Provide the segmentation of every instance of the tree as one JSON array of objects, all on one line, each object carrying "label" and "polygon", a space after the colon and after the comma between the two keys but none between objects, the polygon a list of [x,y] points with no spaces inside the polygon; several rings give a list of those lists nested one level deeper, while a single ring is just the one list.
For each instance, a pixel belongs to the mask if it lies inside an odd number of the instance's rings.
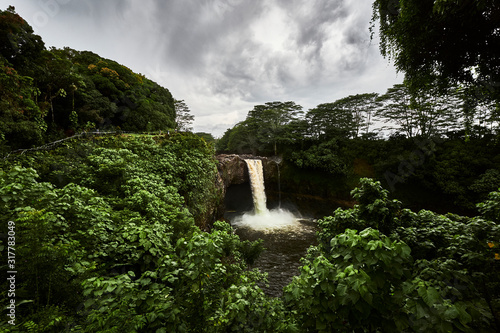
[{"label": "tree", "polygon": [[231,130],[228,135],[228,141],[227,146],[228,150],[233,151],[240,153],[250,153],[257,156],[258,151],[265,149],[262,144],[259,140],[255,132],[256,126],[252,123],[252,119],[248,119],[235,125]]},{"label": "tree", "polygon": [[406,83],[404,84],[397,84],[387,90],[385,94],[379,97],[380,107],[376,113],[377,117],[390,124],[384,128],[403,132],[408,138],[412,138],[416,136],[422,136],[429,137],[450,130],[457,129],[459,117],[456,113],[461,112],[459,105],[462,102],[450,88],[444,92],[431,85],[421,89],[412,91]]},{"label": "tree", "polygon": [[[386,94],[382,95],[379,99],[383,104],[377,112],[377,116],[383,119],[387,122],[392,121],[397,124],[399,129],[409,138],[415,137],[415,115],[410,108],[411,98],[407,86],[400,84],[392,87],[387,90]],[[389,125],[385,128],[397,129]]]},{"label": "tree", "polygon": [[194,134],[206,141],[208,143],[212,143],[212,144],[216,142],[216,140],[211,133],[203,132],[198,132]]},{"label": "tree", "polygon": [[306,118],[309,122],[311,127],[311,131],[316,138],[323,137],[329,138],[338,136],[345,137],[358,137],[361,131],[368,133],[369,127],[372,123],[372,114],[376,107],[378,94],[373,93],[353,95],[338,100],[332,103],[320,104],[315,108],[308,111]]},{"label": "tree", "polygon": [[[54,103],[54,100],[59,97],[66,97],[68,91],[71,91],[74,83],[80,81],[74,70],[72,62],[61,55],[55,48],[50,51],[45,50],[43,53],[43,60],[39,77],[39,85],[42,87],[43,97],[50,107],[52,124],[56,122]],[[64,120],[69,119],[69,113],[65,109],[63,112],[68,113]],[[57,123],[62,123],[58,119]]]},{"label": "tree", "polygon": [[338,107],[338,103],[334,102],[335,103],[327,103],[318,105],[317,107],[308,111],[306,117],[310,127],[310,134],[316,139],[336,137],[350,137],[353,132],[353,116],[351,112],[342,108]]},{"label": "tree", "polygon": [[493,132],[500,124],[500,101],[495,101],[483,95],[484,90],[474,90],[474,93],[471,93],[471,89],[463,88],[459,92],[460,97],[462,100],[462,106],[461,104],[464,120],[464,126],[466,137],[476,136],[480,137]]},{"label": "tree", "polygon": [[307,149],[301,149],[291,152],[289,158],[296,165],[300,168],[309,168],[320,171],[325,171],[334,175],[347,175],[348,171],[345,160],[341,154],[340,155],[341,149],[338,140],[334,138],[327,141],[321,141],[317,144],[313,145]]},{"label": "tree", "polygon": [[371,31],[373,35],[375,22],[379,21],[380,39],[380,48],[382,55],[393,60],[397,69],[405,74],[412,87],[421,87],[436,76],[443,85],[449,82],[469,84],[477,86],[487,86],[490,94],[496,100],[500,99],[500,58],[497,51],[500,47],[500,6],[497,0],[472,1],[468,0],[451,1],[447,0],[374,0]]},{"label": "tree", "polygon": [[276,101],[274,102],[268,102],[263,105],[257,105],[247,114],[247,120],[251,130],[259,141],[265,144],[272,144],[274,154],[277,155],[277,145],[279,141],[284,142],[289,141],[288,132],[285,130],[286,126],[299,119],[303,115],[302,106],[298,105],[294,101],[282,102]]},{"label": "tree", "polygon": [[232,151],[256,154],[260,151],[272,151],[276,156],[278,153],[278,144],[284,144],[292,142],[303,136],[305,127],[301,117],[303,113],[301,106],[292,101],[284,102],[274,101],[276,102],[268,102],[263,105],[258,105],[254,106],[253,110],[249,111],[245,120],[237,124],[231,129],[227,130],[217,145],[218,150],[223,151],[227,150]]},{"label": "tree", "polygon": [[372,93],[363,94],[353,95],[347,97],[341,100],[344,108],[350,109],[353,114],[354,125],[354,133],[355,137],[359,136],[361,131],[365,129],[365,133],[368,133],[372,118],[372,113],[375,109],[377,105],[376,100],[379,94]]},{"label": "tree", "polygon": [[31,77],[19,75],[17,71],[8,64],[4,58],[0,55],[0,137],[11,149],[20,148],[27,148],[35,144],[41,143],[43,134],[47,128],[44,118],[44,111],[39,108],[35,101],[40,92],[35,86]]},{"label": "tree", "polygon": [[174,104],[175,108],[176,120],[177,128],[181,131],[188,131],[188,132],[192,131],[192,124],[194,120],[194,115],[190,114],[190,110],[186,103],[182,100],[175,100]]},{"label": "tree", "polygon": [[41,56],[41,52],[46,48],[40,36],[36,35],[30,25],[21,17],[16,13],[14,6],[10,6],[6,11],[0,11],[0,54],[18,70],[23,75],[33,76],[37,59]]}]

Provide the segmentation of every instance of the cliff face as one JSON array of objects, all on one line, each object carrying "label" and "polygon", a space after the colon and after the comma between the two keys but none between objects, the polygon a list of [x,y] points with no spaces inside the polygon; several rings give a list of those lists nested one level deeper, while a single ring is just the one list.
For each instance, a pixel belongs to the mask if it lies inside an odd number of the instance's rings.
[{"label": "cliff face", "polygon": [[264,173],[264,178],[266,183],[266,187],[275,181],[277,174],[277,164],[274,160],[270,158],[251,155],[240,155],[232,154],[230,155],[222,154],[215,157],[219,161],[218,168],[220,181],[222,181],[226,189],[231,185],[247,183],[249,179],[248,169],[244,159],[259,159],[262,161]]},{"label": "cliff face", "polygon": [[[346,197],[338,195],[333,179],[325,178],[325,176],[320,174],[300,174],[286,163],[274,158],[262,157],[251,155],[238,155],[234,154],[228,155],[222,154],[215,157],[219,161],[218,168],[218,188],[223,192],[222,194],[225,198],[227,188],[233,185],[248,183],[249,181],[248,169],[244,160],[247,159],[258,159],[262,160],[264,175],[265,188],[268,201],[274,201],[278,200],[278,194],[285,201],[291,203],[302,212],[318,217],[329,215],[338,207],[350,207],[353,203]],[[280,189],[278,186],[278,164],[281,170]],[[219,210],[224,215],[224,203]]]},{"label": "cliff face", "polygon": [[248,172],[244,158],[240,157],[240,155],[227,155],[223,154],[221,155],[217,155],[216,158],[219,162],[218,167],[219,177],[220,181],[224,184],[225,189],[231,185],[236,184],[241,184],[249,182]]}]

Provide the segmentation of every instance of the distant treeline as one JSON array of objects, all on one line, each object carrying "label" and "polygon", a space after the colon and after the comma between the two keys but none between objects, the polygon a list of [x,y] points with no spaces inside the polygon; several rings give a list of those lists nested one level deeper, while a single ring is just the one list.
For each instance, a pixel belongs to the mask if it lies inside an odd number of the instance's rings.
[{"label": "distant treeline", "polygon": [[[347,97],[331,103],[321,104],[306,112],[294,102],[272,102],[256,106],[248,114],[247,118],[227,131],[216,145],[219,152],[249,153],[263,155],[281,155],[285,160],[282,178],[282,188],[294,193],[306,187],[309,193],[324,197],[349,199],[351,189],[357,186],[361,177],[372,177],[381,181],[395,197],[416,209],[427,208],[440,212],[452,211],[464,214],[476,214],[475,203],[485,198],[488,193],[500,187],[500,152],[498,143],[499,125],[499,109],[496,101],[488,98],[486,94],[469,96],[466,90],[457,88],[438,89],[416,92],[410,90],[404,83],[390,88],[386,94],[362,94]],[[297,179],[301,179],[299,189],[294,185]]]},{"label": "distant treeline", "polygon": [[429,87],[416,91],[411,89],[405,82],[390,88],[382,95],[371,93],[352,95],[330,103],[323,103],[305,112],[302,107],[294,102],[271,102],[255,106],[248,114],[246,119],[225,132],[217,147],[219,151],[247,153],[278,154],[283,146],[305,142],[322,142],[334,139],[379,139],[384,137],[429,138],[435,137],[452,138],[460,137],[465,140],[498,134],[500,115],[500,103],[485,92],[479,89],[473,91],[459,86],[444,88],[437,86]]}]

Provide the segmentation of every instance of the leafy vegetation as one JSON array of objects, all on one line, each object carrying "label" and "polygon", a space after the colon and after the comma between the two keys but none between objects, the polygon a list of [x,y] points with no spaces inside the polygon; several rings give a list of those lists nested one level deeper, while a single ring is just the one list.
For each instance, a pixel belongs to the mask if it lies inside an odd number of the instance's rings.
[{"label": "leafy vegetation", "polygon": [[[255,106],[244,121],[229,129],[217,143],[218,150],[284,156],[281,177],[285,191],[293,181],[310,194],[338,195],[358,185],[350,194],[357,204],[348,209],[339,209],[319,221],[318,246],[310,248],[298,275],[284,290],[283,298],[268,298],[258,285],[267,277],[250,266],[262,251],[261,242],[241,241],[227,222],[217,221],[223,192],[217,185],[217,167],[210,133],[178,133],[172,129],[189,130],[192,119],[185,101],[174,100],[168,90],[117,63],[87,51],[45,48],[42,40],[12,7],[0,12],[0,148],[5,157],[0,163],[0,235],[15,234],[16,241],[0,239],[2,258],[15,245],[16,303],[15,327],[2,318],[0,330],[12,332],[486,332],[500,331],[500,167],[498,90],[494,85],[498,75],[497,56],[489,51],[498,44],[498,6],[492,1],[442,1],[374,1],[374,21],[381,21],[382,53],[395,59],[397,68],[406,73],[406,83],[389,88],[386,94],[360,94],[325,103],[305,112],[295,102],[271,102]],[[80,136],[39,147],[43,143],[89,129],[112,129],[139,132],[162,131],[161,135],[124,134]],[[10,299],[10,281],[0,281],[2,304]],[[437,212],[404,208],[408,202],[416,208],[433,204]],[[477,31],[464,31],[458,26],[470,22],[478,25]],[[465,211],[469,216],[447,213]],[[392,130],[389,138],[380,135]],[[33,150],[12,151],[37,146]],[[10,269],[1,265],[2,274]]]},{"label": "leafy vegetation", "polygon": [[[24,156],[0,174],[0,190],[3,233],[9,221],[15,221],[17,238],[23,240],[16,248],[18,258],[32,258],[17,262],[17,269],[23,273],[23,280],[17,286],[19,331],[54,332],[64,330],[76,332],[139,332],[200,331],[207,332],[316,331],[320,332],[341,331],[440,331],[488,332],[495,328],[500,308],[498,241],[500,237],[498,192],[492,192],[486,201],[479,206],[482,216],[470,218],[449,214],[445,216],[426,211],[416,213],[403,208],[399,201],[390,199],[380,184],[365,178],[352,194],[359,204],[348,210],[338,209],[333,215],[320,221],[319,246],[311,248],[298,277],[286,288],[284,300],[267,298],[255,283],[264,277],[260,272],[248,270],[248,265],[259,252],[259,243],[241,242],[226,222],[215,222],[210,232],[202,232],[195,224],[192,211],[199,215],[200,207],[192,200],[199,192],[208,199],[207,184],[213,180],[215,165],[204,141],[191,134],[180,134],[172,138],[135,136],[96,138],[93,142],[77,141],[51,151],[44,151]],[[189,169],[178,170],[186,156],[178,154],[179,150],[195,152],[194,160],[204,161],[205,174],[198,171],[196,162]],[[64,175],[55,167],[62,158],[70,162],[64,166]],[[186,186],[173,186],[183,173]],[[23,165],[37,166],[38,171]]]},{"label": "leafy vegetation", "polygon": [[304,331],[330,332],[334,331],[359,332],[383,331],[388,332],[448,332],[452,331],[471,332],[491,332],[499,329],[500,309],[500,258],[497,253],[500,239],[500,228],[497,216],[498,192],[493,192],[485,203],[480,204],[483,216],[467,218],[451,214],[445,216],[424,210],[417,213],[402,208],[400,201],[388,199],[388,191],[383,189],[380,183],[362,178],[360,187],[354,190],[352,194],[359,203],[352,209],[337,209],[333,215],[320,221],[319,246],[311,249],[301,268],[301,275],[285,288],[285,304],[295,315]]},{"label": "leafy vegetation", "polygon": [[91,129],[118,129],[137,132],[176,129],[176,116],[173,98],[169,91],[143,76],[114,61],[102,58],[96,54],[88,51],[78,51],[68,48],[47,50],[40,36],[35,35],[32,28],[11,8],[0,12],[0,91],[1,97],[0,120],[0,148],[4,151],[19,148],[29,148],[45,141],[63,137],[79,131]]},{"label": "leafy vegetation", "polygon": [[[221,197],[214,185],[216,170],[212,149],[194,134],[177,134],[172,136],[139,136],[97,137],[87,140],[75,140],[53,150],[36,152],[4,162],[0,176],[2,234],[7,232],[8,220],[16,223],[16,269],[23,274],[16,286],[18,309],[16,327],[18,331],[59,332],[65,330],[77,332],[102,332],[241,331],[246,327],[266,328],[271,331],[287,324],[279,320],[274,301],[267,298],[255,282],[264,278],[262,274],[248,269],[248,265],[259,252],[260,243],[241,242],[226,222],[216,222],[212,226],[206,225]],[[6,300],[7,287],[4,280],[1,295]],[[2,246],[2,256],[6,255],[7,246]],[[12,327],[5,322],[2,328]]]},{"label": "leafy vegetation", "polygon": [[453,1],[442,0],[434,1],[404,0],[400,1],[384,0],[375,0],[373,6],[372,30],[377,21],[379,24],[381,54],[393,60],[397,69],[404,72],[412,87],[419,89],[437,79],[440,85],[459,82],[471,87],[471,91],[477,90],[494,100],[499,101],[499,60],[496,51],[500,45],[500,38],[498,27],[500,8],[495,0],[477,1],[467,1],[463,0]]}]

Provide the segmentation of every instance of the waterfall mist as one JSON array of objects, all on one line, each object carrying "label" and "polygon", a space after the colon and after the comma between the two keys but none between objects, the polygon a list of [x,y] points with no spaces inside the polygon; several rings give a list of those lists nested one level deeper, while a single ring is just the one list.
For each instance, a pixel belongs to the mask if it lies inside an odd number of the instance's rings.
[{"label": "waterfall mist", "polygon": [[237,216],[232,223],[236,227],[247,227],[256,230],[263,230],[280,228],[298,226],[300,225],[295,215],[288,211],[280,208],[271,210],[267,209],[262,161],[257,159],[246,159],[245,161],[248,167],[254,206],[254,211],[251,213],[246,213],[240,216]]},{"label": "waterfall mist", "polygon": [[269,210],[265,212],[260,214],[252,213],[246,213],[240,216],[236,217],[232,224],[236,227],[246,227],[251,228],[255,230],[263,230],[281,228],[289,227],[300,226],[299,222],[298,222],[296,217],[291,212],[281,209],[277,209],[273,210]]}]

